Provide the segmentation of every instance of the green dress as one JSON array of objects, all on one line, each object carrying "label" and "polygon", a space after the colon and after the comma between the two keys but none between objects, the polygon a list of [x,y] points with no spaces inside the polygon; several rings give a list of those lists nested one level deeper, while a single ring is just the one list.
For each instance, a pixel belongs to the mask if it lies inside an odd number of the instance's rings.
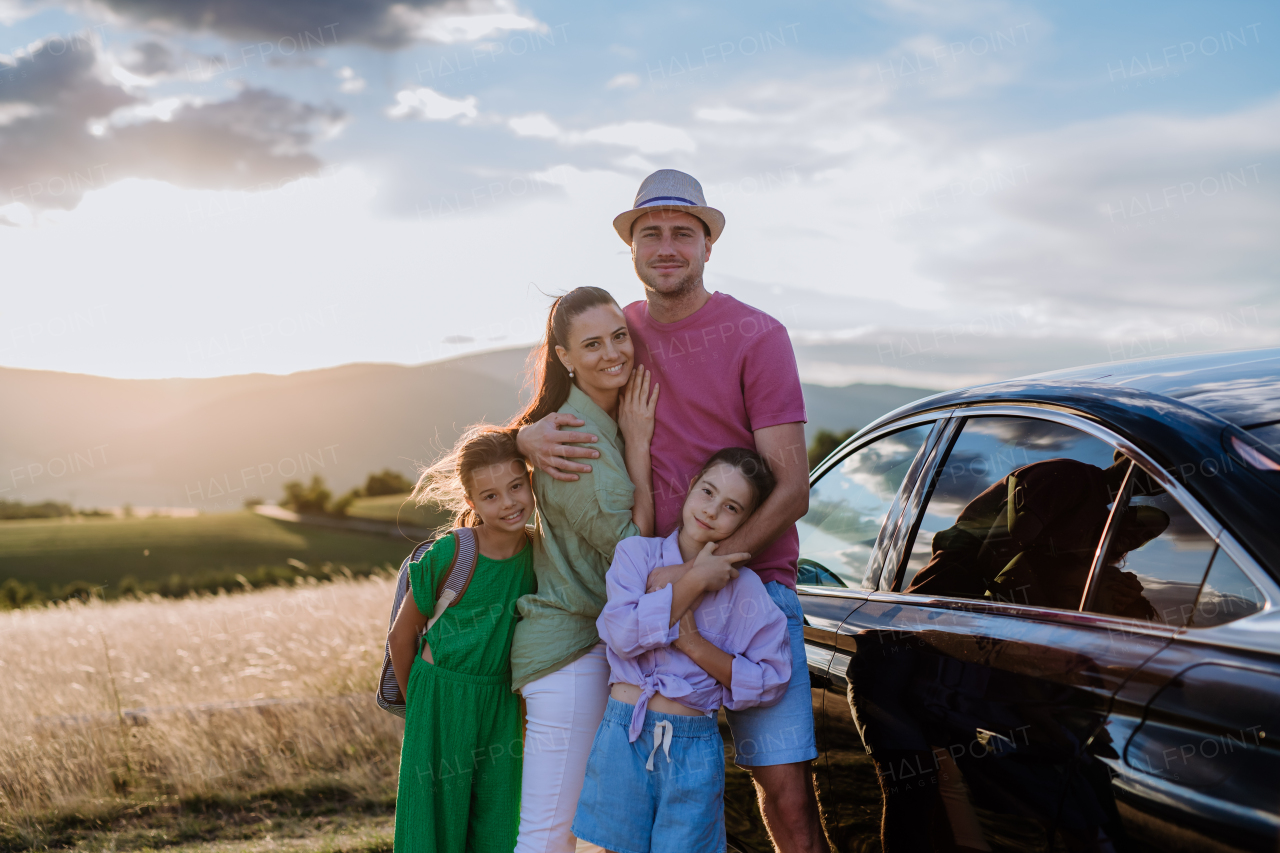
[{"label": "green dress", "polygon": [[[475,573],[460,599],[441,616],[425,637],[436,664],[422,660],[420,647],[407,682],[407,705],[396,812],[394,850],[400,853],[511,853],[518,832],[522,763],[522,738],[517,695],[511,689],[510,650],[516,619],[516,600],[535,589],[531,544],[507,560],[493,560],[479,554]],[[443,535],[419,561],[410,565],[411,588],[418,610],[429,617],[434,609],[437,591],[450,568],[456,547],[454,537]]]}]

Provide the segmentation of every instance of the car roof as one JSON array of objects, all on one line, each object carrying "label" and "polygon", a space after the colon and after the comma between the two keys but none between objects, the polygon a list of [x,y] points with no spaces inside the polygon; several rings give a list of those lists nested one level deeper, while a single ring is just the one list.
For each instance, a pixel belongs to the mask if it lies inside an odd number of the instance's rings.
[{"label": "car roof", "polygon": [[1142,359],[1100,364],[1039,374],[1023,378],[1048,383],[1085,381],[1132,388],[1175,399],[1243,428],[1280,421],[1280,348],[1258,350]]},{"label": "car roof", "polygon": [[1272,508],[1280,504],[1280,475],[1241,463],[1238,450],[1227,444],[1230,432],[1280,420],[1280,348],[1273,349],[1125,361],[1052,372],[935,394],[888,413],[850,439],[846,446],[859,442],[865,435],[911,415],[950,408],[1006,403],[1063,407],[1093,417],[1134,442],[1165,469],[1176,474],[1209,511],[1225,523],[1274,578],[1280,579],[1280,535],[1276,535]]},{"label": "car roof", "polygon": [[1176,400],[1182,413],[1197,410],[1219,424],[1225,422],[1244,429],[1280,422],[1280,348],[1247,351],[1127,360],[1054,371],[937,393],[891,411],[860,432],[865,433],[908,415],[953,405],[1021,401],[1057,404],[1090,411],[1100,402],[1108,407],[1127,404],[1150,410],[1162,409],[1161,400]]}]

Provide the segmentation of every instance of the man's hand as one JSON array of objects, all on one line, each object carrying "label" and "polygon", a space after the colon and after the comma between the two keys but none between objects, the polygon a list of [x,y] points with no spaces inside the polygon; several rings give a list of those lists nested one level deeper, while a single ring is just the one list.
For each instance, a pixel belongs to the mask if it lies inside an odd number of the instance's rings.
[{"label": "man's hand", "polygon": [[599,458],[599,450],[578,446],[584,443],[595,443],[598,439],[594,434],[560,430],[561,426],[582,426],[585,422],[571,414],[551,413],[535,423],[520,427],[517,434],[517,446],[520,451],[534,466],[553,478],[562,481],[575,481],[579,479],[576,472],[586,473],[592,470],[591,465],[569,461],[570,458]]}]

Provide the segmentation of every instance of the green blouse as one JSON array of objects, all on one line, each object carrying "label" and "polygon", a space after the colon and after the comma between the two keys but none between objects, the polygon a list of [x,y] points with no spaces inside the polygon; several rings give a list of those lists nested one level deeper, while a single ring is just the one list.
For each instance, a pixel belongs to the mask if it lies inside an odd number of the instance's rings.
[{"label": "green blouse", "polygon": [[589,461],[593,469],[574,482],[558,481],[539,470],[534,473],[533,483],[537,504],[537,527],[541,534],[534,543],[534,567],[538,583],[537,592],[523,597],[517,602],[522,619],[517,625],[511,652],[513,689],[517,689],[582,657],[600,640],[594,624],[607,599],[605,578],[619,540],[640,534],[631,517],[635,491],[625,466],[623,441],[616,422],[575,385],[559,412],[576,415],[585,422],[582,427],[568,428],[597,435],[600,458]]},{"label": "green blouse", "polygon": [[[528,544],[512,557],[500,561],[478,554],[475,571],[461,598],[444,612],[425,637],[436,665],[453,672],[479,676],[501,676],[509,670],[509,650],[516,622],[515,605],[518,598],[536,589],[531,558],[533,546]],[[451,568],[457,541],[446,533],[438,539],[419,561],[410,564],[410,588],[419,611],[430,619],[436,603],[436,591]]]}]

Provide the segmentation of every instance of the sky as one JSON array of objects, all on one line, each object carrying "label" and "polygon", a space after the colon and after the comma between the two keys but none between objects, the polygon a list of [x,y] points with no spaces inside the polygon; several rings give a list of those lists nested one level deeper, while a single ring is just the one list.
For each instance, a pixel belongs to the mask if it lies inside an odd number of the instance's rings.
[{"label": "sky", "polygon": [[0,366],[143,378],[294,372],[353,362],[418,363],[537,340],[552,295],[583,284],[606,287],[624,303],[643,297],[625,246],[610,227],[650,171],[671,167],[693,173],[728,223],[707,267],[706,283],[771,313],[788,326],[807,382],[881,382],[940,389],[1056,368],[1145,356],[1280,345],[1280,6],[1271,3],[866,0],[852,3],[595,4],[501,0],[293,0],[256,4],[216,0],[0,0]]}]

